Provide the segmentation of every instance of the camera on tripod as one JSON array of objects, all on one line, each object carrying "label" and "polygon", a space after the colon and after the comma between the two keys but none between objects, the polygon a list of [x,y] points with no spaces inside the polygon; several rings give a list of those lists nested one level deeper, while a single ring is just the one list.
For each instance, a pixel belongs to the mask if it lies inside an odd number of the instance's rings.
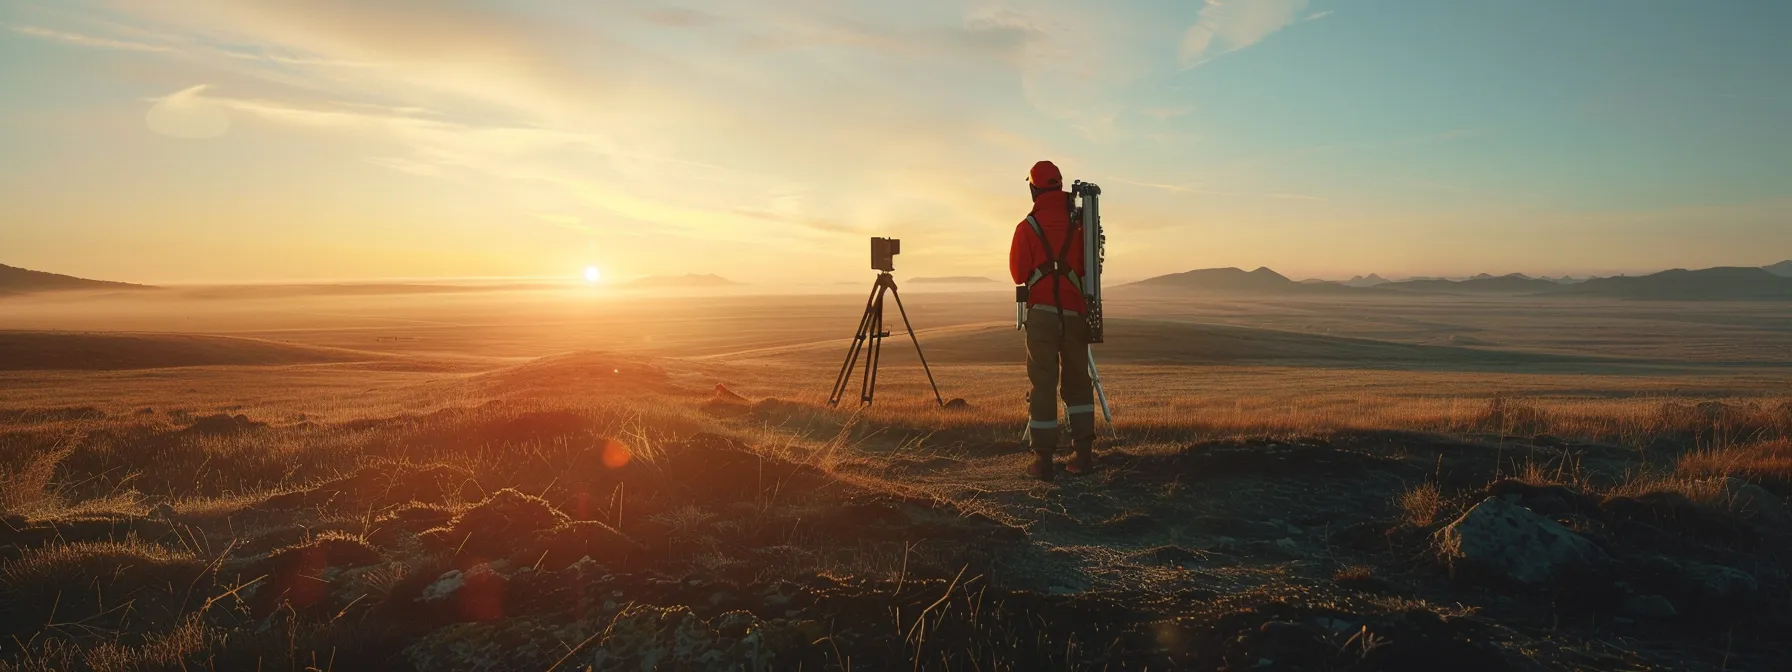
[{"label": "camera on tripod", "polygon": [[893,262],[893,256],[900,254],[900,240],[893,238],[871,237],[871,269],[888,272],[894,271]]}]

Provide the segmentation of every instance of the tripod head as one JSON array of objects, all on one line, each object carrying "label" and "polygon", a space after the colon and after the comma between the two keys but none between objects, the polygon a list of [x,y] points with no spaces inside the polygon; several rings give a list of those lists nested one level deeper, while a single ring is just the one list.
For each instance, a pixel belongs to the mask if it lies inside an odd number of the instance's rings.
[{"label": "tripod head", "polygon": [[900,240],[895,238],[873,237],[870,239],[871,245],[871,268],[886,273],[893,272],[893,256],[900,254]]}]

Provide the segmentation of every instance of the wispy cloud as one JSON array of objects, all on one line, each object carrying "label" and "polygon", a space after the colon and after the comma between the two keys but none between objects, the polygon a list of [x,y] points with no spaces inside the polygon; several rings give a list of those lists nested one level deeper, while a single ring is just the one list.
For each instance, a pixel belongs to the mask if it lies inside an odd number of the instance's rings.
[{"label": "wispy cloud", "polygon": [[1108,178],[1114,182],[1180,194],[1185,194],[1237,198],[1316,202],[1324,202],[1325,198],[1311,195],[1289,192],[1254,193],[1219,190],[1204,187],[1196,183],[1178,184],[1132,180],[1123,178]]},{"label": "wispy cloud", "polygon": [[1335,10],[1325,10],[1312,13],[1305,17],[1304,21],[1313,21],[1325,18],[1335,13]]},{"label": "wispy cloud", "polygon": [[1194,67],[1223,54],[1243,49],[1258,43],[1271,34],[1299,20],[1308,4],[1306,0],[1207,0],[1196,21],[1185,33],[1180,46],[1180,56],[1183,67]]},{"label": "wispy cloud", "polygon": [[61,30],[57,30],[31,25],[13,25],[7,27],[17,33],[37,38],[90,48],[130,51],[168,53],[176,51],[172,47],[165,45],[95,36]]}]

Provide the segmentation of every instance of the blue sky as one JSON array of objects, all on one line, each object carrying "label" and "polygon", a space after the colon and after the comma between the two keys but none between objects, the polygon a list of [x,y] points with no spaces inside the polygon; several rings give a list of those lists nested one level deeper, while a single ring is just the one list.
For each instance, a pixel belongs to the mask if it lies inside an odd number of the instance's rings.
[{"label": "blue sky", "polygon": [[753,281],[833,280],[862,274],[864,236],[903,236],[907,275],[1001,275],[1008,235],[1027,206],[1019,176],[1040,157],[1104,188],[1114,274],[1132,278],[1211,266],[1272,267],[1292,276],[1610,273],[1772,262],[1792,256],[1792,2],[1292,0],[1120,3],[1042,2],[529,2],[292,0],[20,1],[0,10],[0,264],[147,282],[462,276],[574,276],[591,264],[615,276],[708,271]]}]

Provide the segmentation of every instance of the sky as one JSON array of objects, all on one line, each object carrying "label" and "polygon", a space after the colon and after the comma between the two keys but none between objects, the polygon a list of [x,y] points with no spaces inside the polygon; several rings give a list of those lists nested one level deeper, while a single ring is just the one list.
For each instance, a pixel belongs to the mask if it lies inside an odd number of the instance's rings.
[{"label": "sky", "polygon": [[251,282],[463,277],[578,277],[591,266],[610,278],[707,272],[750,283],[869,280],[867,236],[900,236],[899,274],[1003,277],[1010,235],[1029,207],[1023,175],[1040,158],[1102,188],[1110,278],[1141,278],[1196,268],[1269,266],[1292,277],[1611,273],[1770,263],[1792,257],[1792,3],[1775,0],[1185,0],[1180,2],[699,0],[669,4],[615,0],[6,0],[0,17],[0,263],[96,278],[143,282]]}]

